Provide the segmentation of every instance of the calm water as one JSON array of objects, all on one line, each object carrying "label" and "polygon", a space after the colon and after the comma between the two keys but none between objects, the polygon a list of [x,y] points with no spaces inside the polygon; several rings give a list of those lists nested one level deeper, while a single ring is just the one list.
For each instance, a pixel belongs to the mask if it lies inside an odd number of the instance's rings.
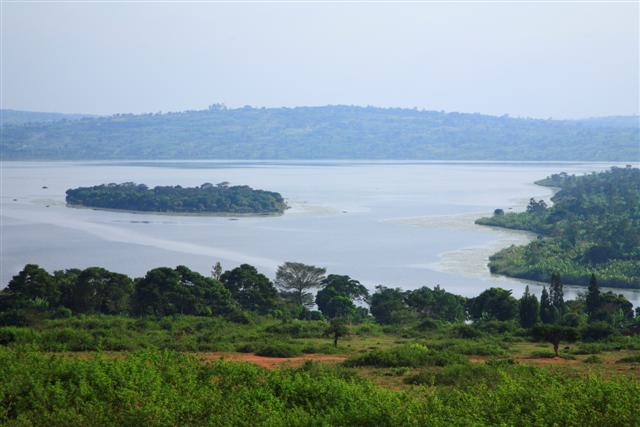
[{"label": "calm water", "polygon": [[[492,213],[494,208],[521,210],[530,197],[547,198],[552,194],[550,189],[534,185],[533,181],[561,171],[579,174],[609,168],[609,164],[564,163],[375,162],[206,162],[3,162],[1,201],[2,286],[27,263],[36,263],[49,270],[74,267],[83,268],[95,265],[136,276],[143,275],[149,268],[183,264],[206,275],[218,259],[226,269],[248,262],[272,278],[277,266],[285,261],[298,261],[326,267],[330,273],[348,274],[370,287],[380,284],[409,288],[439,284],[449,291],[472,296],[491,286],[510,288],[519,297],[525,282],[490,275],[486,267],[487,257],[496,250],[514,243],[525,243],[530,237],[525,233],[497,230],[474,225],[474,218]],[[237,218],[140,214],[68,208],[64,202],[65,190],[72,187],[125,181],[156,185],[175,185],[190,186],[225,181],[280,192],[292,207],[283,216]],[[621,291],[636,304],[640,304],[640,291]],[[566,293],[574,296],[577,288],[568,288]],[[529,283],[537,293],[540,285]]]}]

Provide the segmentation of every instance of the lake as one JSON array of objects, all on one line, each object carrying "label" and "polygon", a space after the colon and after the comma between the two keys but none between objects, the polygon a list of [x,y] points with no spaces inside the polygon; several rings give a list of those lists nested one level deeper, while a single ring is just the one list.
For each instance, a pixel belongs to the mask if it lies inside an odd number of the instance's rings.
[{"label": "lake", "polygon": [[[249,262],[272,279],[278,265],[286,261],[297,261],[326,267],[329,273],[347,274],[371,288],[379,284],[408,289],[439,284],[451,292],[473,297],[492,285],[512,289],[515,296],[521,295],[526,282],[490,274],[486,266],[488,256],[503,247],[528,242],[530,234],[473,225],[477,217],[491,214],[495,208],[522,211],[530,197],[549,199],[553,190],[535,185],[534,181],[562,171],[579,174],[607,169],[614,163],[459,162],[203,161],[131,162],[2,162],[1,221],[1,273],[2,287],[27,263],[35,263],[49,270],[97,266],[139,277],[153,267],[185,265],[206,275],[217,260],[227,269]],[[291,206],[282,217],[229,217],[147,214],[71,208],[65,206],[65,192],[68,188],[126,181],[155,185],[197,186],[205,182],[223,182],[280,192]],[[640,290],[619,290],[636,305],[640,304]],[[570,298],[583,288],[566,286],[565,295]],[[540,293],[541,284],[527,282],[535,293]]]}]

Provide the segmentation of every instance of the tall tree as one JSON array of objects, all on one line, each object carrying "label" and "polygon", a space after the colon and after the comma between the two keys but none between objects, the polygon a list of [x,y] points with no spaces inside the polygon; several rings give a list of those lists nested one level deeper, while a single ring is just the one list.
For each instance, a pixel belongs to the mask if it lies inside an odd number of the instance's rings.
[{"label": "tall tree", "polygon": [[560,314],[564,313],[565,309],[564,297],[563,290],[563,286],[560,275],[557,273],[552,273],[551,277],[549,293],[551,304]]},{"label": "tall tree", "polygon": [[278,289],[286,295],[291,296],[294,301],[299,304],[306,307],[313,305],[313,295],[308,291],[320,287],[325,277],[326,269],[314,266],[296,262],[286,262],[277,269],[275,284]]},{"label": "tall tree", "polygon": [[530,293],[528,285],[526,286],[525,291],[519,302],[519,309],[520,323],[523,328],[531,328],[538,322],[539,318],[539,305],[538,300],[536,296]]},{"label": "tall tree", "polygon": [[213,267],[211,272],[212,276],[215,280],[220,280],[221,274],[222,276],[222,267],[220,261],[217,261]]},{"label": "tall tree", "polygon": [[586,297],[586,311],[590,319],[591,320],[595,320],[601,304],[601,299],[600,292],[595,274],[591,274],[590,283],[588,289]]},{"label": "tall tree", "polygon": [[550,297],[546,288],[544,286],[541,294],[540,305],[540,319],[543,323],[548,324],[554,323],[556,320],[556,318],[553,305],[552,305]]}]

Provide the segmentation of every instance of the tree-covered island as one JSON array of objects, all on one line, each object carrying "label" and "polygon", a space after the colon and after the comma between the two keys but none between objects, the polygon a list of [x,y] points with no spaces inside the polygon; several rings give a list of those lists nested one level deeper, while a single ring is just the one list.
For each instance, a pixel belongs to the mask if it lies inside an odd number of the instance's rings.
[{"label": "tree-covered island", "polygon": [[223,182],[216,185],[205,183],[198,187],[164,186],[157,186],[151,189],[145,185],[128,182],[120,184],[106,184],[89,187],[80,187],[66,191],[66,201],[68,205],[107,209],[153,212],[241,214],[282,214],[287,207],[282,195],[276,192],[252,189],[248,186],[229,186],[227,182]]},{"label": "tree-covered island", "polygon": [[560,173],[536,182],[536,184],[560,188],[552,198],[553,205],[549,207],[544,201],[531,199],[525,212],[506,213],[501,209],[495,209],[493,217],[477,219],[478,224],[530,231],[539,234],[539,238],[525,246],[511,246],[490,257],[489,267],[492,272],[509,276],[542,281],[548,281],[553,273],[559,274],[565,283],[587,285],[591,274],[596,273],[602,286],[640,288],[640,169],[629,166],[624,168],[614,167],[607,171],[583,176],[577,176]]}]

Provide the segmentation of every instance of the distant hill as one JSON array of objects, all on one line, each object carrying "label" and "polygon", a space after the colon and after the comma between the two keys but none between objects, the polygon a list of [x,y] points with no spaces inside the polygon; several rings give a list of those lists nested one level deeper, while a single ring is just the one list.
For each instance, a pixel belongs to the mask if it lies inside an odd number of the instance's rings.
[{"label": "distant hill", "polygon": [[3,125],[20,125],[35,122],[52,122],[62,120],[76,120],[88,117],[97,117],[93,115],[56,113],[46,112],[36,112],[16,110],[6,109],[2,109],[0,112],[0,123]]},{"label": "distant hill", "polygon": [[227,109],[220,106],[213,106],[207,110],[160,114],[122,115],[21,124],[4,123],[0,130],[2,159],[9,159],[325,159],[487,160],[557,160],[640,161],[640,129],[637,117],[607,118],[579,120],[548,120],[489,116],[480,114],[450,113],[409,109],[342,106],[282,108],[251,108]]}]

